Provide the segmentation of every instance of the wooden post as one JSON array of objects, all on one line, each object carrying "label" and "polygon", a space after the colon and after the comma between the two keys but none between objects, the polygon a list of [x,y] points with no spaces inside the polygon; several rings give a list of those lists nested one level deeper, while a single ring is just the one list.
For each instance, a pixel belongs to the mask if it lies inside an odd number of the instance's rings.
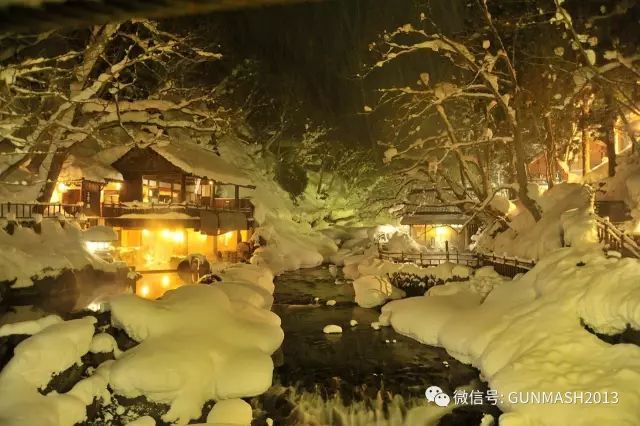
[{"label": "wooden post", "polygon": [[209,184],[210,184],[210,192],[211,190],[210,197],[210,204],[212,209],[215,209],[216,186],[216,182],[213,180],[211,180]]},{"label": "wooden post", "polygon": [[404,262],[404,253],[405,252],[401,251],[401,257],[400,259],[403,264]]},{"label": "wooden post", "polygon": [[446,239],[445,244],[446,260],[448,263],[450,259],[449,246],[449,241],[447,240]]},{"label": "wooden post", "polygon": [[420,264],[421,267],[423,264],[423,255],[421,251],[419,254]]},{"label": "wooden post", "polygon": [[237,185],[235,185],[235,192],[234,197],[236,206],[235,206],[237,211],[240,211],[240,187]]},{"label": "wooden post", "polygon": [[179,200],[181,203],[185,203],[186,201],[186,176],[185,174],[181,174],[181,186]]}]

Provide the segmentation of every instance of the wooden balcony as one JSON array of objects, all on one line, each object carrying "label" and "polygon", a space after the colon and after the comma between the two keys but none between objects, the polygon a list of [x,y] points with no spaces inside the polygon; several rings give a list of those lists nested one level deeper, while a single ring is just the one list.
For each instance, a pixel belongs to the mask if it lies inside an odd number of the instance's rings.
[{"label": "wooden balcony", "polygon": [[107,218],[114,218],[132,214],[144,215],[176,213],[183,213],[195,217],[199,217],[202,211],[219,211],[240,212],[245,214],[248,219],[253,219],[254,207],[249,199],[217,198],[212,201],[206,200],[200,204],[186,203],[160,203],[156,204],[152,203],[137,204],[131,203],[124,204],[104,203],[102,206],[102,217]]}]

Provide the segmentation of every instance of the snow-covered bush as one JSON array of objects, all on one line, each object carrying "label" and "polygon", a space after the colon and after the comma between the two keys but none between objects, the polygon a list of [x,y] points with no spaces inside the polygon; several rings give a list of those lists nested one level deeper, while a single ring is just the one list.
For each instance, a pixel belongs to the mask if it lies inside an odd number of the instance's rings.
[{"label": "snow-covered bush", "polygon": [[[477,237],[475,249],[481,252],[491,252],[496,254],[529,259],[538,259],[553,250],[561,247],[567,242],[580,243],[593,242],[595,227],[590,204],[591,197],[589,191],[580,184],[559,184],[545,192],[536,200],[542,211],[542,218],[536,222],[527,210],[521,208],[512,211],[508,218],[509,222],[508,228],[504,229],[501,223],[497,222],[487,227],[482,234]],[[579,209],[579,213],[564,214],[573,209]]]}]

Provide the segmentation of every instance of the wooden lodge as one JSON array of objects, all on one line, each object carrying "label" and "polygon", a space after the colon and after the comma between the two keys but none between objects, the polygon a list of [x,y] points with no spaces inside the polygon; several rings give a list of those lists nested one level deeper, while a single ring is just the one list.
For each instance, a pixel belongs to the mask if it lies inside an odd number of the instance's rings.
[{"label": "wooden lodge", "polygon": [[216,260],[236,260],[240,248],[244,249],[253,229],[253,206],[250,200],[241,196],[254,188],[247,177],[213,151],[193,143],[184,142],[149,145],[120,146],[100,151],[86,147],[71,153],[64,165],[50,203],[0,203],[0,218],[13,214],[19,220],[29,220],[36,214],[47,216],[65,215],[72,216],[84,215],[89,225],[105,225],[113,227],[119,235],[118,245],[124,261],[141,269],[154,269],[173,266],[173,260],[196,252]]}]

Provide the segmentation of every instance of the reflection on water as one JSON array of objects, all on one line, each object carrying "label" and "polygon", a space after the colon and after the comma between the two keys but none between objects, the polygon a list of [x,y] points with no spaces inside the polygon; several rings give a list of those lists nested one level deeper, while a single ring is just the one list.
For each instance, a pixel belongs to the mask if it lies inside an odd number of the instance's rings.
[{"label": "reflection on water", "polygon": [[176,272],[149,272],[147,273],[142,273],[140,278],[136,284],[136,295],[148,299],[156,299],[160,297],[169,290],[173,290],[186,284],[185,283]]}]

